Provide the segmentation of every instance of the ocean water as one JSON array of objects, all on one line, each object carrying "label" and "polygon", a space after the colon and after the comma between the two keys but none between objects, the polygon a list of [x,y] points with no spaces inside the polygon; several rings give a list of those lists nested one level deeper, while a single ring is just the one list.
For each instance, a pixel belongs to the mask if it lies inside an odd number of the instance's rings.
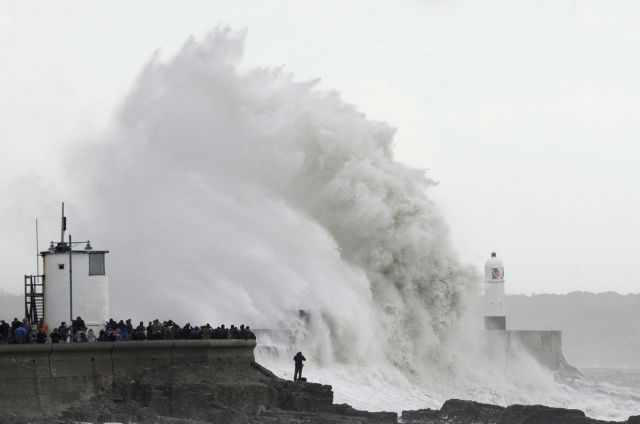
[{"label": "ocean water", "polygon": [[585,375],[595,382],[606,385],[607,383],[617,387],[625,387],[634,390],[640,390],[640,366],[622,366],[614,367],[609,366],[605,367],[596,367],[582,368],[580,369]]},{"label": "ocean water", "polygon": [[[579,381],[566,381],[558,380],[555,387],[548,388],[550,392],[544,392],[539,387],[523,384],[514,384],[511,393],[492,389],[490,381],[484,385],[472,381],[466,389],[453,390],[446,388],[447,382],[440,381],[438,385],[432,382],[414,383],[400,376],[392,377],[384,370],[363,367],[359,368],[334,366],[328,368],[312,369],[310,365],[306,376],[310,381],[333,385],[335,403],[347,403],[358,409],[373,411],[396,411],[422,409],[427,408],[438,409],[446,399],[455,398],[473,400],[505,406],[511,404],[541,404],[558,407],[580,409],[593,418],[605,420],[626,421],[630,415],[640,415],[640,388],[637,384],[637,380],[628,382],[632,378],[627,376],[620,378],[620,370],[615,369],[609,370],[599,369],[597,377],[588,377]],[[291,364],[288,370],[284,363],[280,366],[273,364],[269,365],[282,377],[292,378],[293,370]],[[636,370],[635,378],[639,377]]]},{"label": "ocean water", "polygon": [[[422,409],[426,408],[439,409],[445,400],[453,398],[465,399],[505,406],[512,404],[538,404],[583,410],[588,417],[605,420],[624,421],[633,415],[640,415],[640,367],[605,367],[580,369],[577,373],[557,373],[540,366],[525,354],[508,367],[499,366],[494,362],[478,359],[476,373],[455,369],[459,364],[452,363],[450,368],[442,369],[437,366],[419,377],[402,372],[395,368],[384,369],[371,365],[317,364],[311,359],[302,373],[311,381],[332,385],[334,392],[334,402],[347,403],[359,409],[374,411],[396,411]],[[257,361],[271,369],[281,377],[291,379],[293,375],[293,364],[291,360],[295,349],[281,345],[274,349],[257,349]]]}]

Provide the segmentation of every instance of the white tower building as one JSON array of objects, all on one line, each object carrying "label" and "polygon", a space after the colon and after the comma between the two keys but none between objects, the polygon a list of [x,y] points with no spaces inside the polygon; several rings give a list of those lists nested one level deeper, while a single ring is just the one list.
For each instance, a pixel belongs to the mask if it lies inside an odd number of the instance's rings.
[{"label": "white tower building", "polygon": [[51,328],[58,327],[63,322],[71,325],[70,319],[80,316],[88,329],[92,328],[97,336],[99,331],[103,327],[102,323],[108,319],[109,310],[108,281],[105,264],[106,255],[109,251],[94,251],[88,241],[79,243],[78,248],[73,248],[76,243],[69,244],[62,241],[56,245],[52,242],[48,251],[40,252],[43,260],[44,282],[44,318]]},{"label": "white tower building", "polygon": [[484,306],[484,321],[485,329],[492,330],[506,330],[505,296],[504,285],[504,269],[502,261],[496,257],[496,253],[492,251],[491,256],[485,263]]}]

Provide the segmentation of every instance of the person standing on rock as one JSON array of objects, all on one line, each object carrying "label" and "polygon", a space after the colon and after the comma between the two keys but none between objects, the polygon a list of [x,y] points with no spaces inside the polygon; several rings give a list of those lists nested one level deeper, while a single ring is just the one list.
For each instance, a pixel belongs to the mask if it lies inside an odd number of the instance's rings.
[{"label": "person standing on rock", "polygon": [[301,374],[302,372],[303,367],[303,363],[306,359],[302,354],[301,352],[298,352],[293,359],[295,363],[294,380],[295,381],[301,380],[302,378]]}]

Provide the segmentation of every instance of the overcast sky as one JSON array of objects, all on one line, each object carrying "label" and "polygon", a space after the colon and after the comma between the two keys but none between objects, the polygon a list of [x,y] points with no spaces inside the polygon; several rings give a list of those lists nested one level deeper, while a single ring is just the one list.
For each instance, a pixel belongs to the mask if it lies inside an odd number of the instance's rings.
[{"label": "overcast sky", "polygon": [[[79,140],[89,141],[107,127],[112,114],[151,55],[158,50],[167,58],[192,34],[198,39],[220,23],[248,31],[244,64],[284,67],[301,80],[322,78],[322,89],[334,89],[373,119],[383,120],[398,128],[395,149],[398,160],[423,169],[441,184],[431,193],[444,212],[451,227],[452,240],[462,260],[480,267],[493,249],[505,262],[508,293],[568,292],[573,290],[640,292],[640,182],[639,161],[640,100],[640,1],[612,1],[370,1],[119,1],[97,2],[84,0],[59,2],[0,2],[0,182],[3,187],[28,183],[24,176],[41,176],[56,182],[66,147]],[[4,224],[33,235],[32,218],[49,210],[21,210],[10,197],[2,200],[3,216],[20,215],[21,219]],[[22,251],[5,262],[31,264]],[[0,274],[3,279],[19,279],[27,270]],[[49,205],[52,223],[60,208],[56,200]],[[18,243],[4,232],[3,243]],[[54,238],[52,226],[41,239]],[[16,281],[15,292],[22,290],[21,281]]]}]

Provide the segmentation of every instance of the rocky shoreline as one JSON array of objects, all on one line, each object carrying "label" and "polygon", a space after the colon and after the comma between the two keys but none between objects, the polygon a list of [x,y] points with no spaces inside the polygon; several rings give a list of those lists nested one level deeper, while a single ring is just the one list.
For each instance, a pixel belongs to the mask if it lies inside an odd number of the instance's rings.
[{"label": "rocky shoreline", "polygon": [[618,423],[640,424],[640,415],[631,417],[627,421],[617,422],[596,420],[585,416],[583,411],[572,409],[556,408],[539,405],[512,405],[504,407],[465,400],[452,399],[445,402],[440,410],[431,410],[403,411],[399,422],[406,424],[526,424],[606,424]]},{"label": "rocky shoreline", "polygon": [[[0,422],[13,424],[76,423],[119,423],[162,424],[191,423],[195,424],[214,423],[234,424],[303,423],[333,424],[338,423],[361,424],[469,424],[538,424],[597,424],[606,422],[587,418],[581,411],[539,406],[512,405],[506,408],[462,400],[449,400],[438,410],[403,411],[401,415],[391,412],[371,412],[355,410],[347,404],[334,405],[332,386],[283,380],[255,362],[240,364],[233,360],[167,365],[144,371],[126,381],[121,381],[102,393],[85,398],[81,397],[68,405],[53,405],[49,408],[37,408],[2,412]],[[640,415],[629,419],[626,423],[640,424]]]}]

